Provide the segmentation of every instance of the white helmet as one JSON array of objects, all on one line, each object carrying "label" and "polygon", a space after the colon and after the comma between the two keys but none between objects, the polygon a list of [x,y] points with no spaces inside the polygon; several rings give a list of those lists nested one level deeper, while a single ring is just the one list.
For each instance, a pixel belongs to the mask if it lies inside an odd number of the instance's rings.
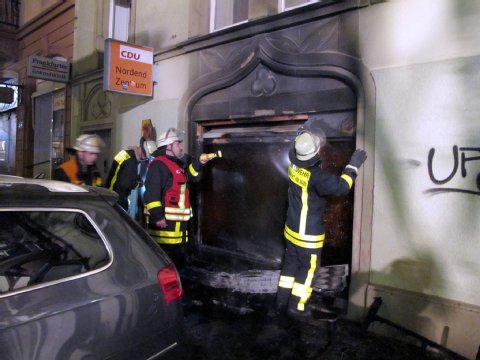
[{"label": "white helmet", "polygon": [[101,147],[105,146],[104,145],[103,141],[101,139],[98,135],[94,134],[83,134],[78,137],[73,148],[74,149],[78,151],[83,151],[91,153],[97,153],[97,154],[101,152]]},{"label": "white helmet", "polygon": [[317,136],[309,132],[304,132],[296,137],[295,142],[295,151],[297,159],[301,161],[305,161],[310,159],[314,157],[320,150],[320,138]]},{"label": "white helmet", "polygon": [[156,145],[155,141],[149,140],[151,141],[145,141],[143,145],[144,150],[147,157],[152,155],[153,152],[157,149],[157,145]]},{"label": "white helmet", "polygon": [[157,146],[160,147],[167,146],[165,145],[171,144],[178,141],[180,142],[184,141],[178,136],[177,131],[175,128],[170,128],[165,132],[160,135],[157,139]]}]

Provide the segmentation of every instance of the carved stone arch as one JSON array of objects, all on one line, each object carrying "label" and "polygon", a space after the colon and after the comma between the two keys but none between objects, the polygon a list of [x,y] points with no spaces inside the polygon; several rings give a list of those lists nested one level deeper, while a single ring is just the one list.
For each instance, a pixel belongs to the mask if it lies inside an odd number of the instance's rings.
[{"label": "carved stone arch", "polygon": [[[364,127],[365,120],[367,116],[373,127],[375,116],[375,89],[372,77],[365,66],[356,58],[346,54],[330,51],[302,54],[283,51],[274,46],[270,38],[265,35],[259,35],[240,51],[236,51],[237,57],[231,58],[226,67],[217,66],[215,70],[202,76],[190,86],[180,102],[180,108],[185,110],[180,115],[179,123],[188,129],[191,125],[191,115],[193,107],[203,97],[215,91],[226,88],[239,82],[253,72],[261,64],[273,72],[290,76],[299,77],[331,78],[339,80],[349,86],[355,93],[357,97],[357,125],[360,129]],[[358,138],[359,146],[363,146],[363,138]],[[190,140],[194,140],[193,136]]]},{"label": "carved stone arch", "polygon": [[91,89],[87,95],[86,94],[84,109],[85,109],[83,121],[96,121],[110,118],[112,116],[112,112],[113,102],[112,95],[108,93],[103,91],[102,83],[100,83],[91,88]]},{"label": "carved stone arch", "polygon": [[[223,66],[216,66],[213,71],[202,75],[195,83],[194,81],[180,101],[180,108],[185,110],[180,115],[179,123],[183,125],[186,130],[190,125],[190,119],[192,108],[199,99],[210,93],[230,86],[240,81],[253,71],[257,65],[261,62],[261,58],[258,56],[259,48],[255,43],[249,46],[238,54],[227,63],[227,60]],[[209,58],[203,62],[211,62]],[[200,57],[204,56],[202,53]]]}]

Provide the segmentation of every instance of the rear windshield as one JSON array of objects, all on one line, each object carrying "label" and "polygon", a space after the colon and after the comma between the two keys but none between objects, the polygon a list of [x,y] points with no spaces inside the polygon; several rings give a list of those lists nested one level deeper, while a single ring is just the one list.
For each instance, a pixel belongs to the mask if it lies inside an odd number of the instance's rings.
[{"label": "rear windshield", "polygon": [[39,210],[17,210],[13,211],[0,211],[0,295],[50,282],[69,278],[98,269],[108,264],[110,260],[110,255],[105,243],[95,228],[85,214],[77,211]]}]

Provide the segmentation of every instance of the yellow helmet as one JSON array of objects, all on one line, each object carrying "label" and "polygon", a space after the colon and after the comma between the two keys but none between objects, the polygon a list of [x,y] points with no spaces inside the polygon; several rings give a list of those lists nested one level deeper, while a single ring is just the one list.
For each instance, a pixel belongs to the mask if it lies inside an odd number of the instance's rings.
[{"label": "yellow helmet", "polygon": [[75,144],[72,148],[78,151],[83,151],[93,153],[100,153],[101,149],[104,145],[103,141],[101,139],[98,135],[94,134],[81,134],[76,140]]}]

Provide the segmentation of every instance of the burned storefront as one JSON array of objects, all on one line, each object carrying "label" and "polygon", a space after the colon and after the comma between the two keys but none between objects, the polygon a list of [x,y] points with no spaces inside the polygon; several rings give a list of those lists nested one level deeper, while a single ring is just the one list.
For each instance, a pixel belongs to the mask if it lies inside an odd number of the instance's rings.
[{"label": "burned storefront", "polygon": [[[355,148],[364,146],[365,119],[369,100],[360,79],[363,75],[361,66],[355,59],[331,50],[341,44],[342,16],[271,33],[258,35],[227,45],[200,51],[198,58],[205,73],[190,89],[185,98],[185,127],[189,133],[190,153],[197,154],[221,151],[222,156],[203,174],[203,180],[194,190],[196,200],[192,224],[194,261],[184,274],[210,287],[233,289],[237,293],[275,293],[284,250],[283,232],[287,208],[288,156],[299,127],[307,121],[313,121],[321,125],[327,136],[328,143],[321,150],[322,168],[338,176],[347,164]],[[359,177],[360,185],[348,195],[330,199],[326,214],[326,239],[322,254],[322,268],[317,273],[314,289],[342,293],[344,306],[348,300],[348,275],[359,268],[359,232],[363,182]]]}]

